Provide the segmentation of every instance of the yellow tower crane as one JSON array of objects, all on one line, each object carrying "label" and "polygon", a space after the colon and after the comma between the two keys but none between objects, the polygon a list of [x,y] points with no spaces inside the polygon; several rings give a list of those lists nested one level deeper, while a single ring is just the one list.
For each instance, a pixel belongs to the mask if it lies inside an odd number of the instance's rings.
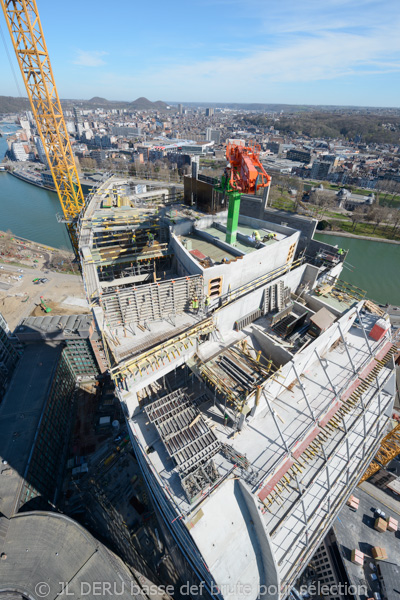
[{"label": "yellow tower crane", "polygon": [[378,471],[382,467],[384,467],[393,459],[400,454],[400,424],[398,424],[382,439],[380,447],[372,462],[370,464],[367,470],[361,479],[359,484],[366,480]]},{"label": "yellow tower crane", "polygon": [[84,205],[84,199],[74,159],[50,62],[36,3],[36,0],[0,0],[18,62],[36,122],[37,128],[43,145],[67,226],[76,253],[77,245],[76,226],[79,215]]}]

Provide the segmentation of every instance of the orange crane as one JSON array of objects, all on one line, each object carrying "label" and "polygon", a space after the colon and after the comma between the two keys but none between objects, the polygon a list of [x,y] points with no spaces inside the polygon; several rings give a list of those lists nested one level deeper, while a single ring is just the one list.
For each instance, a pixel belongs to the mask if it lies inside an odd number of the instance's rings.
[{"label": "orange crane", "polygon": [[67,226],[76,253],[78,248],[76,230],[78,218],[85,203],[65,122],[50,62],[36,3],[36,0],[0,0],[19,66],[24,82],[38,130],[52,175],[63,213],[63,219]]},{"label": "orange crane", "polygon": [[259,159],[260,146],[244,146],[233,143],[228,143],[226,150],[226,157],[230,165],[230,186],[234,189],[242,193],[251,194],[256,194],[259,189],[269,187],[272,178],[266,172]]},{"label": "orange crane", "polygon": [[259,146],[244,146],[232,143],[228,143],[226,150],[226,155],[229,165],[225,170],[224,175],[215,190],[225,195],[229,198],[226,238],[226,242],[234,245],[236,241],[237,229],[239,217],[241,193],[256,194],[259,189],[266,188],[270,185],[271,179],[263,167],[259,159],[259,154],[260,150]]}]

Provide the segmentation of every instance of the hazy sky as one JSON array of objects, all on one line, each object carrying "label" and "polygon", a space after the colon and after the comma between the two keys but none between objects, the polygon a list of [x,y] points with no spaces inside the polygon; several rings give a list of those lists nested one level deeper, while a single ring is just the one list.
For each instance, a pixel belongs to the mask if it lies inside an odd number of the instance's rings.
[{"label": "hazy sky", "polygon": [[[129,101],[143,95],[153,100],[180,101],[290,103],[383,106],[400,106],[400,0],[154,0],[150,2],[131,0],[108,2],[101,0],[69,0],[65,2],[50,0],[37,0],[39,10],[60,96],[64,98],[89,98],[95,96]],[[0,42],[0,94],[14,96],[18,93],[2,42]],[[23,85],[10,44],[4,18],[0,15],[2,28],[22,90]]]}]

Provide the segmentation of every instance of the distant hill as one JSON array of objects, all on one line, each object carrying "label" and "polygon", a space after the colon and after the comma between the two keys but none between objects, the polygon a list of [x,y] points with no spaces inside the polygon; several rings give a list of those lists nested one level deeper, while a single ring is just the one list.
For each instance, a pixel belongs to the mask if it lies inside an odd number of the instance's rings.
[{"label": "distant hill", "polygon": [[106,99],[101,97],[94,97],[87,101],[87,102],[91,104],[92,104],[100,105],[107,104],[110,102]]},{"label": "distant hill", "polygon": [[243,117],[243,122],[246,126],[250,125],[263,129],[271,127],[278,129],[280,133],[292,135],[302,135],[312,138],[342,138],[348,140],[357,140],[367,143],[385,143],[398,145],[400,141],[400,112],[397,108],[397,116],[394,109],[386,109],[386,113],[382,112],[375,114],[365,112],[347,111],[343,109],[342,113],[334,112],[329,113],[316,111],[308,113],[283,114],[276,118],[266,115],[248,115]]},{"label": "distant hill", "polygon": [[141,97],[130,103],[131,107],[137,110],[147,110],[156,109],[161,110],[166,109],[168,105],[164,102],[160,101],[153,102],[144,97]]},{"label": "distant hill", "polygon": [[[142,96],[131,102],[123,101],[111,101],[101,97],[94,97],[88,100],[76,99],[65,99],[61,100],[63,106],[70,109],[73,105],[82,108],[91,108],[95,107],[108,108],[123,108],[135,110],[166,110],[168,105],[164,102],[160,101],[153,102]],[[25,98],[5,96],[0,96],[0,114],[18,113],[24,111],[30,110],[29,100]]]},{"label": "distant hill", "polygon": [[24,111],[30,110],[30,106],[28,98],[16,97],[4,96],[0,96],[0,114],[4,114],[17,113]]},{"label": "distant hill", "polygon": [[76,99],[66,99],[62,100],[62,104],[66,107],[70,108],[76,106],[83,109],[97,107],[114,109],[117,108],[121,108],[135,110],[166,110],[168,105],[164,102],[161,101],[153,102],[144,97],[141,97],[131,102],[125,101],[108,100],[102,97],[94,97],[88,100]]}]

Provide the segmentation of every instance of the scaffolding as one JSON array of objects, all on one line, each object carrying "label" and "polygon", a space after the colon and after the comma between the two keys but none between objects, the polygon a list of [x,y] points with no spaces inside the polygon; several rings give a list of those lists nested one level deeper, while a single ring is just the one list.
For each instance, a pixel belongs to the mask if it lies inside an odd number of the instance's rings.
[{"label": "scaffolding", "polygon": [[175,462],[184,489],[190,502],[206,487],[215,483],[219,477],[218,471],[211,459],[217,453],[221,451],[221,444],[206,423],[202,415],[197,408],[189,399],[181,388],[155,401],[145,408],[148,417],[151,423],[154,424],[169,455]]},{"label": "scaffolding", "polygon": [[[329,454],[324,449],[333,435],[340,432],[346,436],[346,428],[344,420],[348,414],[355,411],[359,404],[363,405],[362,397],[374,383],[382,370],[397,351],[397,346],[389,341],[383,350],[383,354],[381,358],[374,357],[363,371],[368,373],[364,378],[357,378],[355,382],[350,388],[350,393],[344,393],[341,398],[335,402],[325,417],[317,422],[310,408],[304,386],[298,376],[297,381],[301,388],[312,418],[315,423],[313,428],[304,440],[293,450],[287,449],[287,456],[280,466],[276,469],[274,474],[258,494],[259,499],[263,505],[265,510],[271,511],[274,502],[280,505],[283,501],[283,495],[286,490],[298,489],[299,498],[301,495],[301,489],[298,482],[298,477],[303,476],[307,464],[319,458],[325,463]],[[267,394],[266,399],[272,414],[275,414]],[[279,425],[275,418],[275,424],[282,438]],[[343,343],[347,349],[347,342],[343,338]]]},{"label": "scaffolding", "polygon": [[124,385],[124,381],[127,376],[132,376],[134,380],[138,377],[146,376],[151,372],[155,372],[185,354],[190,349],[196,350],[197,342],[216,328],[212,318],[206,318],[171,338],[162,343],[157,345],[118,365],[110,370],[111,377],[120,385]]},{"label": "scaffolding", "polygon": [[106,323],[109,327],[115,327],[162,320],[187,312],[191,309],[191,302],[195,296],[201,304],[203,296],[203,276],[195,275],[134,287],[118,287],[112,292],[103,292],[100,296],[100,303],[105,313]]},{"label": "scaffolding", "polygon": [[236,411],[242,411],[244,406],[250,395],[256,394],[261,384],[265,383],[266,379],[271,375],[271,365],[265,367],[242,350],[236,346],[225,350],[214,359],[212,359],[199,367],[199,373],[209,386],[215,390],[215,392]]}]

